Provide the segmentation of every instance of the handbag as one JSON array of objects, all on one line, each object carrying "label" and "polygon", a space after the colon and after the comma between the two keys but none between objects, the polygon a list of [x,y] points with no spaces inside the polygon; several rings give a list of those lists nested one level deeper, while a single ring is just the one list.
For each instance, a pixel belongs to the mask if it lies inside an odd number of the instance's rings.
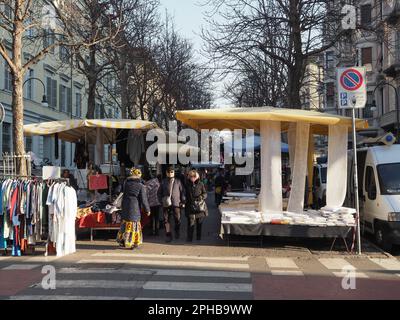
[{"label": "handbag", "polygon": [[174,182],[175,181],[172,181],[170,191],[168,196],[163,196],[162,199],[163,207],[166,208],[171,207],[172,205],[172,200],[171,196],[173,188]]},{"label": "handbag", "polygon": [[201,200],[197,200],[193,201],[191,208],[193,213],[199,213],[206,212],[207,210],[206,202],[202,199]]}]

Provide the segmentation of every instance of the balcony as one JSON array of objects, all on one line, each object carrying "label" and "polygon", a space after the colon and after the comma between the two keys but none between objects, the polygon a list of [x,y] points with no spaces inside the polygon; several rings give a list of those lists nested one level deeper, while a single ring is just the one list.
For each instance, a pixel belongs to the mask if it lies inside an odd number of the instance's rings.
[{"label": "balcony", "polygon": [[400,17],[400,0],[388,0],[390,1],[386,1],[383,5],[383,17],[385,21],[389,24],[393,24],[392,25],[397,23]]},{"label": "balcony", "polygon": [[387,76],[392,78],[396,78],[400,73],[400,49],[398,46],[395,50],[394,57],[388,62],[388,66],[383,70],[383,73]]},{"label": "balcony", "polygon": [[379,124],[381,128],[388,129],[393,128],[396,126],[397,120],[397,112],[396,110],[392,110],[388,112],[387,112],[380,117],[380,119]]}]

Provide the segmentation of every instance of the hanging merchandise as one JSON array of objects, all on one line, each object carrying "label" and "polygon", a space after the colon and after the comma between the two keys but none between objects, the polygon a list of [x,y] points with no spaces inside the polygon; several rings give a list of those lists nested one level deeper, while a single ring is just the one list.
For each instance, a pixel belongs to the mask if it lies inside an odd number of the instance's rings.
[{"label": "hanging merchandise", "polygon": [[49,234],[48,241],[56,244],[56,248],[57,256],[62,256],[74,253],[76,252],[75,235],[75,222],[77,211],[77,198],[75,190],[64,182],[62,183],[55,183],[50,186],[46,203],[49,207]]},{"label": "hanging merchandise", "polygon": [[75,144],[75,149],[74,162],[75,162],[78,169],[85,169],[86,167],[86,165],[89,161],[89,157],[86,144],[84,142],[80,141]]},{"label": "hanging merchandise", "polygon": [[39,181],[35,177],[35,180],[30,180],[8,179],[1,182],[0,213],[0,249],[7,249],[7,242],[10,242],[12,247],[12,256],[20,256],[28,253],[30,248],[34,246],[37,242],[45,239],[56,244],[57,252],[57,256],[61,256],[75,252],[75,222],[77,203],[75,190],[64,182],[63,183],[55,182],[49,184]]},{"label": "hanging merchandise", "polygon": [[127,152],[129,155],[131,161],[133,162],[134,166],[138,166],[140,164],[140,160],[142,156],[142,155],[145,151],[144,139],[143,135],[141,131],[133,130],[132,129],[129,133],[128,137],[127,146]]},{"label": "hanging merchandise", "polygon": [[106,190],[108,187],[108,176],[106,175],[99,174],[95,175],[90,175],[89,178],[89,190]]}]

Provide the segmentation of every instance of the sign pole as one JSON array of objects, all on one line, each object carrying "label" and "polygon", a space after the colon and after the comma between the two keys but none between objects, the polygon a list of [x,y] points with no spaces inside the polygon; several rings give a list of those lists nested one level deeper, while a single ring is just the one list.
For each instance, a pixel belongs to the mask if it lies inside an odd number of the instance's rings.
[{"label": "sign pole", "polygon": [[362,254],[361,245],[360,219],[359,199],[358,182],[358,172],[357,151],[356,128],[355,108],[356,104],[356,99],[355,96],[352,100],[352,120],[353,142],[353,148],[354,156],[353,154],[354,162],[354,189],[355,197],[356,213],[357,231],[357,254],[360,255]]}]

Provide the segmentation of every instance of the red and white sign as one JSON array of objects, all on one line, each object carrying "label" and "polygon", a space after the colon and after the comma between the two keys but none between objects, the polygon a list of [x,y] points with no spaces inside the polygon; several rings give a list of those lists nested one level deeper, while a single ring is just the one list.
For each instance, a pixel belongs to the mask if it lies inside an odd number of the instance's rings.
[{"label": "red and white sign", "polygon": [[353,108],[353,103],[355,108],[364,108],[367,101],[366,86],[365,67],[351,67],[349,68],[338,68],[337,78],[338,80],[338,102],[339,108]]}]

